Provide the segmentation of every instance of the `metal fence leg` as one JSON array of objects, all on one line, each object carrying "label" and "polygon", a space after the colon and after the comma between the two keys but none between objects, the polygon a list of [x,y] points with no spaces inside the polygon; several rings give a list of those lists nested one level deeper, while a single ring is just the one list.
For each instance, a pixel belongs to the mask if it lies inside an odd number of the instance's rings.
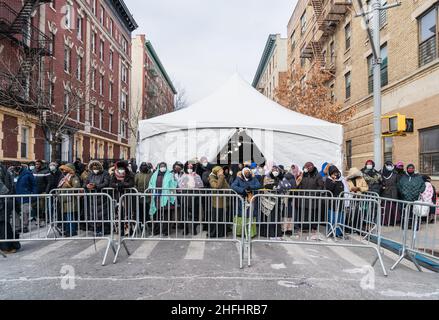
[{"label": "metal fence leg", "polygon": [[104,257],[102,262],[102,266],[105,266],[106,264],[106,262],[108,254],[110,247],[113,247],[112,240],[110,239],[108,239],[108,243],[105,251]]},{"label": "metal fence leg", "polygon": [[2,253],[4,252],[0,250],[0,255],[4,257],[5,258],[7,258],[6,254]]}]

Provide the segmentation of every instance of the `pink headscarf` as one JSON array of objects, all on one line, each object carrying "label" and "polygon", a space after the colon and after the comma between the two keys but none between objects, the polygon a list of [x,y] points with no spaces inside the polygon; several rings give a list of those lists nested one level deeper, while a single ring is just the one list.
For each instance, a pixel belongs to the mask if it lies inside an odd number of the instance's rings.
[{"label": "pink headscarf", "polygon": [[[297,178],[302,172],[300,168],[297,164],[293,163],[291,167],[291,172],[296,179],[297,179]],[[296,168],[292,169],[293,165]]]}]

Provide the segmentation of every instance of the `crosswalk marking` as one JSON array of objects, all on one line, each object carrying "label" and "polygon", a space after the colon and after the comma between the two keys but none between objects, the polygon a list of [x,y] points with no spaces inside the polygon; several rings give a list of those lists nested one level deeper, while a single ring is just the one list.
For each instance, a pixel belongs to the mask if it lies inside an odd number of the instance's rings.
[{"label": "crosswalk marking", "polygon": [[346,261],[357,267],[362,267],[366,266],[371,265],[371,262],[366,261],[350,250],[346,248],[342,247],[334,247],[330,246],[329,249],[336,254]]},{"label": "crosswalk marking", "polygon": [[145,260],[151,253],[157,245],[158,243],[158,241],[146,241],[130,256],[130,259],[134,259]]},{"label": "crosswalk marking", "polygon": [[85,259],[90,257],[93,255],[98,251],[105,249],[108,244],[108,241],[104,240],[99,240],[101,241],[96,242],[96,245],[94,244],[89,247],[71,258],[75,260]]},{"label": "crosswalk marking", "polygon": [[67,240],[69,241],[58,241],[49,245],[46,246],[41,249],[40,249],[22,257],[23,260],[36,260],[42,257],[43,256],[48,254],[72,242],[72,240]]},{"label": "crosswalk marking", "polygon": [[301,264],[299,265],[308,264],[310,261],[313,265],[317,265],[317,262],[306,253],[299,245],[287,244],[282,244],[282,245],[285,249],[290,257],[292,257],[294,261],[293,264]]},{"label": "crosswalk marking", "polygon": [[[204,258],[205,246],[205,242],[201,241],[191,241],[187,250],[187,251],[186,255],[184,259],[187,260],[201,260]],[[206,239],[207,235],[207,232],[203,232],[197,237],[201,239]]]}]

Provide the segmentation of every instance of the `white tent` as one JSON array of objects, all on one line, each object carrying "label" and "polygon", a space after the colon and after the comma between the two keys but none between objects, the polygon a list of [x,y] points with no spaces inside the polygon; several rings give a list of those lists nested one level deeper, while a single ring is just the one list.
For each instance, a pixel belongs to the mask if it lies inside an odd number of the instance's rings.
[{"label": "white tent", "polygon": [[318,166],[325,162],[331,162],[341,168],[342,162],[342,152],[343,130],[342,126],[310,117],[291,111],[272,101],[260,93],[238,75],[234,75],[229,81],[208,97],[184,109],[140,122],[139,127],[139,140],[137,150],[137,162],[149,161],[156,164],[162,161],[172,164],[176,161],[184,161],[205,156],[214,162],[220,151],[228,144],[229,140],[239,129],[244,130],[263,154],[266,160],[287,166],[295,162],[301,166],[309,160]]}]

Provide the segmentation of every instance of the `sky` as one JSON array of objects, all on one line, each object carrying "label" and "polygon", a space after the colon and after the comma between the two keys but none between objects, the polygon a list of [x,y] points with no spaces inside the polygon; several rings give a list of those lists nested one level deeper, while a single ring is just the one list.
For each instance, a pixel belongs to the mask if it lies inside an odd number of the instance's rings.
[{"label": "sky", "polygon": [[150,40],[167,72],[177,88],[184,88],[187,100],[189,104],[196,102],[213,92],[236,72],[242,75],[250,84],[254,77],[268,37],[272,33],[279,33],[286,38],[287,26],[297,0],[146,0],[125,0],[126,4],[140,27],[132,35],[143,34]]}]

